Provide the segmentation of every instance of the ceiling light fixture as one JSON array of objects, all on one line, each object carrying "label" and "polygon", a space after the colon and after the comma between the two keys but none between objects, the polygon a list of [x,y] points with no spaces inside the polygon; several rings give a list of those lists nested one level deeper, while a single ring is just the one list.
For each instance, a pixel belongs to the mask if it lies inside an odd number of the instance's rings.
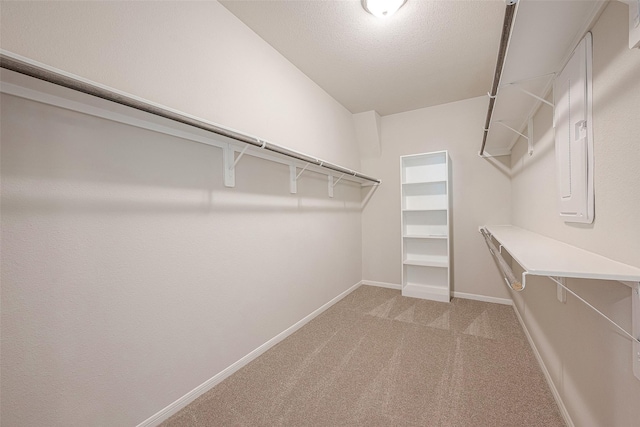
[{"label": "ceiling light fixture", "polygon": [[362,7],[368,12],[373,15],[379,18],[385,18],[391,16],[405,4],[407,0],[361,0]]}]

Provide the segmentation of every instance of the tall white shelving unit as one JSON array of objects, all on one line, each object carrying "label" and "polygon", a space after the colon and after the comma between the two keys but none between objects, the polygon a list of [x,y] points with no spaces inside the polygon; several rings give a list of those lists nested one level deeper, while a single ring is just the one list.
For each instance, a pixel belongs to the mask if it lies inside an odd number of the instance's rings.
[{"label": "tall white shelving unit", "polygon": [[445,302],[450,302],[450,194],[449,190],[450,174],[450,163],[447,151],[433,152],[400,157],[401,169],[402,247],[402,295]]}]

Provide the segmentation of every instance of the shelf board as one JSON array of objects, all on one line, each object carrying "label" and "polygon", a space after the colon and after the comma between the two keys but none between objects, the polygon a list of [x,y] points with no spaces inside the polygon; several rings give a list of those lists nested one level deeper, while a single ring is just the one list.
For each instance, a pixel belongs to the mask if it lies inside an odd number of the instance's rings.
[{"label": "shelf board", "polygon": [[444,285],[442,286],[414,283],[410,282],[402,285],[402,296],[426,299],[444,302],[450,302],[450,295],[448,286]]},{"label": "shelf board", "polygon": [[485,227],[499,244],[503,246],[514,259],[528,274],[542,276],[550,276],[574,278],[640,282],[640,268],[621,263],[602,256],[538,234],[513,226],[487,226]]},{"label": "shelf board", "polygon": [[403,265],[407,265],[427,267],[448,268],[448,260],[446,256],[433,256],[431,257],[425,257],[425,259],[418,260],[414,259],[408,259],[403,261]]},{"label": "shelf board", "polygon": [[449,237],[446,235],[403,235],[403,238],[414,239],[446,239]]},{"label": "shelf board", "polygon": [[436,179],[432,180],[422,181],[406,182],[403,182],[402,185],[405,186],[417,185],[430,184],[442,183],[446,183],[448,181],[445,179]]},{"label": "shelf board", "polygon": [[449,210],[445,207],[446,208],[439,208],[421,209],[402,209],[402,212],[418,212],[437,211],[445,211]]}]

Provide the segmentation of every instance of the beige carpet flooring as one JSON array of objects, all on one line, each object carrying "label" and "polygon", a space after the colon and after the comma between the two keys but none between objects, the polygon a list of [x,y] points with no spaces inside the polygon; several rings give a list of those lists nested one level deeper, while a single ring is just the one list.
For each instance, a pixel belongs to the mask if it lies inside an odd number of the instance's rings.
[{"label": "beige carpet flooring", "polygon": [[321,315],[189,405],[164,423],[165,427],[190,426],[541,426],[565,426],[546,382],[512,308],[508,306],[454,298],[449,304],[402,297],[399,291],[363,285]]}]

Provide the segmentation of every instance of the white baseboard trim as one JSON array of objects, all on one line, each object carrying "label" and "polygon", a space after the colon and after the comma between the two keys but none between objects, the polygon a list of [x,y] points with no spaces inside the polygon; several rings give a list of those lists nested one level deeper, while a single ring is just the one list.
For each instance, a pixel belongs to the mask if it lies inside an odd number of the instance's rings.
[{"label": "white baseboard trim", "polygon": [[[453,292],[452,296],[456,298],[475,300],[480,301],[500,304],[507,305],[513,305],[513,300],[506,298],[499,298],[467,293],[457,292]],[[393,289],[401,290],[402,286],[398,284],[368,280],[365,279],[360,282],[363,285],[374,286]]]},{"label": "white baseboard trim", "polygon": [[552,393],[567,427],[576,427],[573,422],[557,388],[556,387],[548,370],[527,328],[523,319],[520,314],[516,304],[512,304],[519,322],[524,332],[547,382],[548,385]]},{"label": "white baseboard trim", "polygon": [[362,280],[360,283],[363,285],[374,286],[393,289],[401,290],[402,286],[399,284],[397,284],[382,282],[367,280]]},{"label": "white baseboard trim", "polygon": [[359,287],[362,283],[362,281],[354,285],[331,300],[284,331],[277,335],[208,380],[144,421],[137,425],[137,427],[149,427],[158,425],[185,407],[198,397],[206,392],[274,346],[287,337],[295,332],[303,326]]},{"label": "white baseboard trim", "polygon": [[454,299],[455,298],[467,299],[499,304],[508,305],[513,305],[513,300],[506,298],[500,298],[480,295],[460,292],[455,292],[454,290],[453,295]]}]

